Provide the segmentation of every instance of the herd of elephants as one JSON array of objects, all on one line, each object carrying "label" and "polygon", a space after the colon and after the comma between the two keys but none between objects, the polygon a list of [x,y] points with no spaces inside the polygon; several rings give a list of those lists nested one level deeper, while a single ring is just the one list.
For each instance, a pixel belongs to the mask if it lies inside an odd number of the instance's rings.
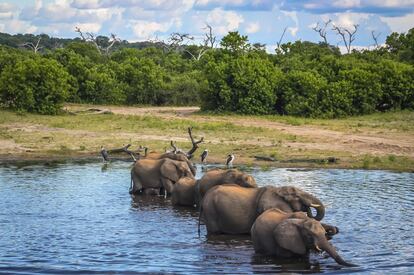
[{"label": "herd of elephants", "polygon": [[131,183],[129,191],[132,195],[146,195],[171,196],[172,204],[190,207],[196,207],[199,211],[199,231],[200,229],[200,220],[205,223],[208,234],[250,234],[255,252],[259,254],[275,256],[285,258],[302,257],[308,255],[310,251],[326,251],[339,265],[350,266],[356,266],[341,258],[334,247],[328,241],[339,232],[338,227],[320,222],[325,214],[325,208],[322,202],[312,194],[292,186],[270,186],[258,187],[254,178],[246,173],[235,169],[214,168],[205,171],[204,175],[199,179],[195,179],[196,171],[195,166],[190,160],[195,150],[188,154],[182,151],[175,151],[165,153],[147,152],[136,160],[131,170]]}]

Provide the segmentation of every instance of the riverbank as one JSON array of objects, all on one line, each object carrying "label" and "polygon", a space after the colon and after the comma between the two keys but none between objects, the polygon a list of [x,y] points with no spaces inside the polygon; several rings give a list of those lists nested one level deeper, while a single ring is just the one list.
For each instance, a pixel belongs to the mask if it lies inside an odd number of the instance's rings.
[{"label": "riverbank", "polygon": [[[199,162],[199,156],[204,148],[209,148],[208,162],[213,163],[224,163],[226,157],[230,152],[236,155],[235,165],[269,167],[345,168],[384,169],[399,171],[414,171],[414,112],[397,112],[333,120],[295,118],[291,117],[267,116],[212,115],[200,113],[197,107],[152,107],[146,108],[111,106],[66,105],[67,114],[56,116],[44,116],[29,114],[18,114],[0,109],[0,161],[4,163],[26,160],[31,161],[99,160],[99,152],[101,144],[108,148],[118,148],[131,143],[134,150],[140,145],[147,146],[152,150],[160,152],[169,147],[170,140],[176,141],[179,147],[187,150],[191,148],[186,128],[193,125],[193,133],[196,139],[203,137],[205,141],[197,152],[195,160]],[[266,156],[276,161],[258,160],[254,156]]]}]

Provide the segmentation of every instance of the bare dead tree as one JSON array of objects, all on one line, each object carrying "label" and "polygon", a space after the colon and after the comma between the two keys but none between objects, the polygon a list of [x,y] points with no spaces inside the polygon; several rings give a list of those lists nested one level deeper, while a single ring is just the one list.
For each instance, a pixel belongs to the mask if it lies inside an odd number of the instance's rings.
[{"label": "bare dead tree", "polygon": [[319,23],[320,24],[318,21],[316,26],[312,28],[314,31],[318,32],[319,35],[323,40],[325,44],[328,44],[327,37],[327,29],[328,25],[333,21],[330,19],[329,20],[323,23],[323,27],[322,24],[320,27]]},{"label": "bare dead tree", "polygon": [[[110,154],[125,153],[129,155],[134,162],[138,159],[140,159],[140,153],[138,152],[134,152],[128,149],[131,145],[132,144],[128,144],[120,148],[113,149],[107,150],[107,153]],[[117,159],[120,160],[125,160],[123,159]]]},{"label": "bare dead tree", "polygon": [[21,45],[21,46],[29,48],[36,54],[37,52],[43,48],[43,46],[40,46],[40,42],[42,37],[40,35],[36,43],[37,44],[35,44],[31,42],[27,42]]},{"label": "bare dead tree", "polygon": [[353,24],[354,30],[351,30],[344,27],[341,27],[333,25],[333,30],[337,32],[337,34],[341,36],[348,53],[350,53],[352,44],[355,39],[356,33],[358,29],[359,25],[357,24]]},{"label": "bare dead tree", "polygon": [[285,34],[287,30],[287,27],[285,27],[283,31],[281,36],[280,37],[279,41],[277,43],[277,50],[280,50],[281,48],[282,41]]},{"label": "bare dead tree", "polygon": [[92,43],[100,54],[103,54],[108,55],[110,51],[110,50],[114,45],[116,42],[120,42],[121,40],[120,39],[116,37],[116,35],[112,33],[110,34],[109,45],[105,46],[103,45],[99,45],[99,42],[96,36],[96,35],[91,32],[89,32],[83,33],[79,27],[75,27],[75,32],[79,33],[79,34],[83,41],[87,42]]},{"label": "bare dead tree", "polygon": [[202,42],[195,46],[194,44],[193,51],[189,50],[189,43],[194,41],[195,39],[194,37],[186,33],[180,34],[182,33],[172,33],[168,41],[168,49],[170,50],[181,51],[185,52],[190,55],[193,60],[199,61],[206,52],[210,49],[214,48],[216,43],[216,36],[213,35],[212,27],[209,25],[207,23],[205,29],[208,31],[204,35]]},{"label": "bare dead tree", "polygon": [[193,156],[193,153],[199,148],[198,145],[204,141],[204,137],[201,137],[198,141],[194,140],[193,136],[192,135],[192,127],[189,127],[188,129],[188,133],[192,144],[192,148],[187,152],[187,156],[190,160]]},{"label": "bare dead tree", "polygon": [[381,34],[381,32],[377,34],[376,35],[374,30],[371,32],[372,38],[374,40],[374,44],[376,48],[379,48],[378,38]]},{"label": "bare dead tree", "polygon": [[208,24],[205,25],[207,26],[203,29],[208,29],[208,31],[205,35],[205,37],[204,41],[206,45],[208,45],[209,48],[214,48],[216,43],[216,36],[213,35],[212,27]]}]

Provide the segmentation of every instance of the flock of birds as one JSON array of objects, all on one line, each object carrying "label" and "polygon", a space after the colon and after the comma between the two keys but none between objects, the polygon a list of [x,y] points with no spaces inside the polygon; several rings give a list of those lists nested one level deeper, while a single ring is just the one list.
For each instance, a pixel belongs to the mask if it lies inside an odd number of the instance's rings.
[{"label": "flock of birds", "polygon": [[[228,168],[233,168],[233,163],[235,159],[235,158],[234,154],[228,154],[225,164],[227,167]],[[107,151],[104,147],[105,146],[101,146],[101,154],[104,162],[109,162],[110,160],[109,155]],[[209,153],[208,149],[205,149],[200,156],[201,160],[201,163],[206,164],[207,162],[207,158]],[[147,153],[148,147],[144,147],[140,146],[139,150],[144,150],[145,156]],[[175,149],[174,153],[177,153]]]}]

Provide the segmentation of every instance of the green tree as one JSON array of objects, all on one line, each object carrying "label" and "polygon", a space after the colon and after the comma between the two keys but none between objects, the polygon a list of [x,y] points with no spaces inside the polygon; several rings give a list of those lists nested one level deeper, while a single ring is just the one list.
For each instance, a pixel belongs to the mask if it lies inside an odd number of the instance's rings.
[{"label": "green tree", "polygon": [[14,66],[6,66],[3,71],[0,78],[0,89],[1,101],[6,107],[22,111],[34,112],[42,114],[57,114],[70,92],[69,75],[56,61],[43,58],[34,58],[36,57],[23,60],[18,60]]},{"label": "green tree", "polygon": [[126,95],[126,100],[127,104],[151,104],[160,105],[164,101],[162,97],[163,79],[165,74],[164,70],[150,59],[146,58],[138,59],[139,58],[134,58],[120,64],[119,78],[123,83]]},{"label": "green tree", "polygon": [[248,42],[248,37],[243,35],[240,35],[238,31],[233,31],[235,32],[230,32],[225,36],[221,39],[220,45],[226,50],[233,54],[238,54],[246,52],[250,49],[250,45]]},{"label": "green tree", "polygon": [[321,92],[326,89],[327,83],[326,79],[316,73],[299,71],[291,71],[285,75],[285,76],[279,83],[276,90],[277,101],[275,107],[279,114],[285,114],[299,116],[316,116],[320,115],[320,110],[318,105]]},{"label": "green tree", "polygon": [[208,110],[231,111],[244,114],[266,114],[271,113],[276,99],[274,91],[277,82],[281,75],[281,72],[275,68],[269,60],[244,56],[239,56],[226,63],[222,62],[216,63],[210,63],[206,72],[208,80],[209,86],[204,95],[203,109]]}]

